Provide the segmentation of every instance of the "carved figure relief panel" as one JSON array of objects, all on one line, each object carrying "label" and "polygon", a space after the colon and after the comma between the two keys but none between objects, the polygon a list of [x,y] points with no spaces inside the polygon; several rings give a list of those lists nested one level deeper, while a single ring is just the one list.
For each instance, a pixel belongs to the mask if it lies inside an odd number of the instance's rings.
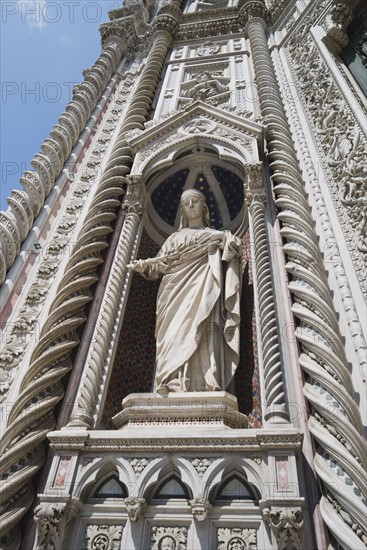
[{"label": "carved figure relief panel", "polygon": [[243,36],[226,41],[219,41],[209,40],[189,46],[181,46],[174,48],[160,95],[156,98],[157,104],[155,119],[168,118],[178,111],[182,111],[196,101],[198,101],[240,114],[258,116],[256,93],[250,60],[249,52],[246,48],[246,42]]},{"label": "carved figure relief panel", "polygon": [[[365,273],[367,258],[366,220],[367,214],[365,195],[365,174],[367,169],[366,140],[363,126],[364,114],[362,110],[358,113],[354,113],[345,98],[337,81],[330,70],[320,48],[312,36],[307,34],[312,22],[306,20],[299,33],[291,38],[287,45],[287,54],[299,93],[299,98],[302,102],[316,143],[327,179],[328,187],[348,245],[362,292],[367,293]],[[319,79],[320,74],[324,75],[321,83]]]}]

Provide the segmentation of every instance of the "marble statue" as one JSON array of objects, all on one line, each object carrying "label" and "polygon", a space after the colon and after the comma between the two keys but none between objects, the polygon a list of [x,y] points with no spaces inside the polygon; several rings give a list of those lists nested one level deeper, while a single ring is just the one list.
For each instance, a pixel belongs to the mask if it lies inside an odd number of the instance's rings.
[{"label": "marble statue", "polygon": [[239,357],[240,288],[240,264],[241,244],[239,239],[226,230],[220,231],[210,228],[209,212],[203,193],[192,188],[183,193],[181,199],[181,218],[179,230],[169,236],[156,257],[145,260],[138,260],[129,266],[150,280],[163,276],[157,297],[156,320],[156,367],[154,392],[174,391],[206,391],[225,390],[232,380]]}]

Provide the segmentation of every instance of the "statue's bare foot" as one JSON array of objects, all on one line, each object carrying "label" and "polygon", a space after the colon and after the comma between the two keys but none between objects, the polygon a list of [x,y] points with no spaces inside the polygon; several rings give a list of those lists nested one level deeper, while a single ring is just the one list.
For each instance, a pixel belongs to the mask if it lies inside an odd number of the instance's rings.
[{"label": "statue's bare foot", "polygon": [[170,391],[170,389],[168,385],[163,385],[158,388],[157,388],[156,392],[161,395],[165,397],[167,396]]}]

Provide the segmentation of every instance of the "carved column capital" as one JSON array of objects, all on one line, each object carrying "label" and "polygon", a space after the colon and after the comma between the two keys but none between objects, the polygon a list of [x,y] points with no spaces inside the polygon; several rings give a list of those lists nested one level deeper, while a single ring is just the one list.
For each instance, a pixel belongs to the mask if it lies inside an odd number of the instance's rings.
[{"label": "carved column capital", "polygon": [[131,521],[136,522],[141,518],[145,511],[147,507],[147,503],[144,498],[134,497],[127,497],[124,502],[127,508],[127,512],[129,517]]},{"label": "carved column capital", "polygon": [[353,11],[345,4],[341,2],[336,2],[330,6],[330,10],[326,15],[324,22],[324,27],[327,35],[323,37],[323,41],[335,54],[340,54],[343,48],[347,46],[349,42],[349,38],[347,33],[347,29],[354,17]]},{"label": "carved column capital", "polygon": [[38,532],[37,547],[41,550],[46,549],[51,547],[56,550],[62,547],[66,527],[70,520],[76,515],[77,511],[76,507],[72,506],[68,503],[55,503],[45,502],[47,503],[42,503],[35,508],[34,515],[34,519],[38,526]]},{"label": "carved column capital", "polygon": [[194,517],[197,521],[202,521],[206,519],[211,510],[212,506],[208,500],[204,498],[195,498],[197,499],[190,500],[189,503],[191,507],[192,513]]},{"label": "carved column capital", "polygon": [[238,6],[239,8],[239,19],[242,25],[247,25],[251,20],[256,19],[263,24],[265,30],[271,18],[269,10],[266,7],[263,0],[239,0]]},{"label": "carved column capital", "polygon": [[179,22],[181,14],[180,2],[171,1],[163,4],[159,9],[153,25],[155,31],[164,31],[168,32],[172,37],[177,31],[179,26]]},{"label": "carved column capital", "polygon": [[295,506],[293,507],[277,507],[265,508],[263,511],[263,517],[269,524],[276,542],[276,547],[280,550],[285,550],[289,548],[293,548],[296,550],[301,550],[304,548],[303,539],[303,513],[300,507]]}]

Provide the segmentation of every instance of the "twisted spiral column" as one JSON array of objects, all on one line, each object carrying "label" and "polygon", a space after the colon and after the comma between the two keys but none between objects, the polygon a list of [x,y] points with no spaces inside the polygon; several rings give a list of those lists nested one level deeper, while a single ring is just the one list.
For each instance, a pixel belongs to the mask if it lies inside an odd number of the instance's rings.
[{"label": "twisted spiral column", "polygon": [[13,191],[8,199],[9,209],[5,212],[0,212],[0,285],[4,282],[7,270],[11,267],[34,222],[71,152],[100,98],[107,84],[121,59],[125,46],[119,38],[111,38],[102,51],[94,66],[90,69],[84,71],[85,81],[74,88],[72,99],[51,131],[50,137],[45,140],[41,147],[41,152],[36,154],[31,163],[35,171],[26,170],[20,179],[24,189]]},{"label": "twisted spiral column", "polygon": [[287,259],[286,268],[290,279],[289,288],[293,298],[292,310],[298,321],[296,335],[301,348],[300,363],[306,376],[304,392],[311,409],[309,427],[317,446],[317,453],[314,459],[314,466],[324,486],[320,504],[323,517],[334,536],[345,548],[364,548],[367,542],[363,495],[367,496],[364,471],[366,458],[365,443],[361,435],[361,422],[358,408],[353,398],[353,389],[343,345],[338,329],[338,322],[331,297],[315,230],[301,176],[269,51],[265,32],[267,13],[261,1],[242,3],[240,14],[250,41],[261,109],[267,125],[266,137],[279,216],[282,226],[281,233],[284,239],[283,249]]},{"label": "twisted spiral column", "polygon": [[[19,548],[19,534],[17,526],[31,504],[34,496],[32,479],[43,464],[43,443],[47,433],[53,429],[55,424],[53,409],[63,397],[62,379],[72,366],[71,353],[79,344],[78,328],[86,321],[85,306],[93,299],[90,288],[98,279],[98,266],[103,263],[102,252],[108,246],[107,237],[112,231],[111,225],[116,218],[116,213],[120,207],[126,175],[130,170],[132,159],[125,135],[126,131],[135,128],[143,128],[143,121],[147,117],[173,35],[177,29],[180,3],[173,3],[159,11],[154,24],[155,31],[152,46],[136,92],[133,97],[129,114],[120,129],[118,138],[89,210],[88,219],[81,231],[50,310],[48,319],[41,331],[40,339],[32,355],[28,371],[20,386],[20,394],[10,412],[2,443],[0,466],[0,474],[3,480],[0,492],[3,506],[0,512],[0,543],[7,549]],[[25,487],[28,498],[26,503],[19,501]]]},{"label": "twisted spiral column", "polygon": [[110,370],[108,366],[114,364],[111,360],[113,347],[110,342],[115,341],[120,329],[121,316],[127,283],[127,265],[131,260],[137,245],[140,222],[143,211],[143,195],[144,191],[142,178],[138,176],[127,176],[128,187],[126,197],[122,207],[125,213],[123,224],[116,250],[113,263],[105,289],[101,307],[89,348],[88,354],[85,360],[85,367],[81,379],[77,396],[68,426],[74,427],[78,426],[90,428],[95,427],[95,411],[101,390],[105,384],[106,375],[105,371]]},{"label": "twisted spiral column", "polygon": [[250,220],[252,228],[252,238],[254,249],[254,257],[255,263],[261,339],[261,347],[263,363],[265,394],[266,403],[265,420],[274,423],[284,422],[288,420],[288,415],[286,409],[284,384],[283,380],[281,354],[277,324],[277,318],[274,303],[274,295],[272,279],[270,255],[265,217],[266,195],[262,185],[262,163],[246,166],[247,176],[247,183],[246,198],[249,208]]}]

